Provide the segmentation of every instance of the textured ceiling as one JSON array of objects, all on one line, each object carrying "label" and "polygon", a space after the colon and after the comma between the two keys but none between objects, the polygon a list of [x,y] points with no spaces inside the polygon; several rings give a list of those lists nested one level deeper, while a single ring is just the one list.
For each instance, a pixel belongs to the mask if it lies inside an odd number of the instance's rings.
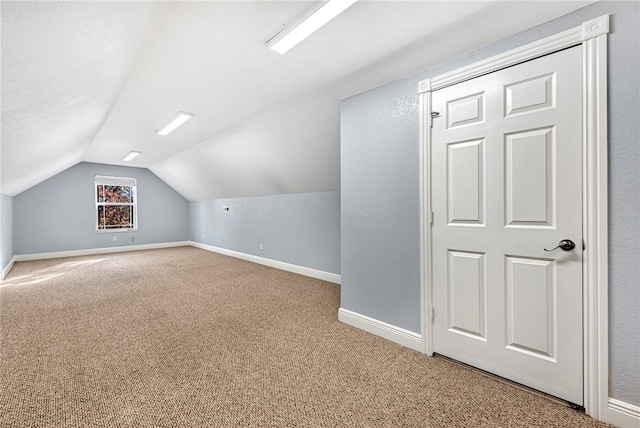
[{"label": "textured ceiling", "polygon": [[[241,196],[331,190],[339,189],[339,98],[431,66],[584,6],[592,1],[548,2],[510,2],[360,1],[301,44],[282,56],[265,48],[264,42],[314,4],[290,1],[131,2],[2,2],[2,88],[1,193],[15,195],[81,161],[147,167],[190,200]],[[153,133],[181,110],[193,113],[195,117],[166,138]],[[134,149],[143,154],[128,164],[120,159]]]}]

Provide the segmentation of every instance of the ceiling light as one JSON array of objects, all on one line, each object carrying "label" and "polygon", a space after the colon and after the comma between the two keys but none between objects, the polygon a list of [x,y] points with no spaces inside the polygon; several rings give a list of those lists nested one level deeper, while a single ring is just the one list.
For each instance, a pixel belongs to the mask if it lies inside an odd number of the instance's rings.
[{"label": "ceiling light", "polygon": [[278,53],[283,54],[320,28],[356,2],[358,0],[330,0],[322,5],[320,8],[313,11],[308,14],[299,22],[291,26],[290,30],[285,29],[267,42],[267,46]]},{"label": "ceiling light", "polygon": [[188,120],[193,116],[193,114],[180,111],[172,121],[162,128],[156,131],[157,134],[161,136],[166,136]]},{"label": "ceiling light", "polygon": [[122,160],[127,162],[130,161],[142,153],[138,151],[131,151],[128,155],[123,158],[122,159]]}]

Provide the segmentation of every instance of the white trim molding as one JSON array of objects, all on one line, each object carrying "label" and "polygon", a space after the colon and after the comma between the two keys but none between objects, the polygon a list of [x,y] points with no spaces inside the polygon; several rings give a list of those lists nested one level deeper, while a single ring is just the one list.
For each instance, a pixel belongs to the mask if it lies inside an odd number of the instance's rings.
[{"label": "white trim molding", "polygon": [[583,254],[583,296],[584,366],[585,409],[590,416],[600,420],[606,420],[609,393],[608,352],[608,191],[608,103],[607,56],[607,33],[601,33],[602,29],[609,27],[607,14],[606,24],[598,24],[596,19],[583,24],[584,32],[588,33],[588,27],[598,36],[584,40],[583,45],[583,238],[586,244],[586,249]]},{"label": "white trim molding", "polygon": [[260,264],[282,270],[310,277],[337,284],[341,284],[341,275],[292,264],[275,260],[265,258],[253,255],[197,242],[189,240],[188,245],[205,250],[233,257]]},{"label": "white trim molding", "polygon": [[420,94],[419,110],[420,116],[419,173],[420,223],[419,247],[420,251],[420,287],[422,338],[422,351],[429,356],[433,356],[433,344],[431,330],[431,321],[427,319],[427,314],[433,306],[431,287],[432,257],[427,257],[431,252],[431,226],[433,218],[430,194],[431,184],[431,176],[430,167],[431,163],[430,138],[430,128],[432,119],[430,115],[431,109],[431,92],[425,92]]},{"label": "white trim molding", "polygon": [[4,279],[6,277],[13,267],[16,261],[16,256],[13,256],[7,265],[3,268],[1,273],[0,274],[0,281],[1,283]]},{"label": "white trim molding", "polygon": [[100,248],[65,251],[19,255],[14,256],[15,262],[57,258],[63,258],[79,256],[113,253],[135,251],[166,248],[185,246],[189,246],[189,241],[178,241],[176,242],[150,244],[146,244],[123,246]]},{"label": "white trim molding", "polygon": [[621,428],[635,428],[640,427],[640,406],[636,406],[613,398],[608,398],[608,410],[606,418],[602,418],[609,422]]},{"label": "white trim molding", "polygon": [[420,82],[418,89],[420,96],[420,181],[421,231],[420,235],[421,267],[421,285],[424,352],[431,356],[433,352],[431,323],[424,314],[432,307],[431,233],[430,218],[432,209],[430,197],[431,161],[429,157],[431,143],[431,95],[433,91],[570,47],[582,45],[583,93],[583,176],[583,237],[586,244],[583,267],[584,349],[584,406],[588,414],[596,419],[607,421],[614,412],[611,405],[613,400],[616,415],[623,414],[632,418],[637,416],[637,408],[630,412],[621,410],[619,402],[608,397],[608,195],[607,160],[608,141],[607,132],[607,37],[609,30],[609,14],[585,22],[580,26],[509,51],[468,66]]},{"label": "white trim molding", "polygon": [[602,16],[585,22],[580,26],[528,44],[450,72],[419,82],[419,90],[420,94],[453,85],[473,78],[509,67],[560,50],[583,43],[593,38],[605,35],[609,32],[609,15]]},{"label": "white trim molding", "polygon": [[360,314],[340,307],[338,314],[338,320],[343,323],[391,341],[416,351],[423,352],[423,348],[422,335]]}]

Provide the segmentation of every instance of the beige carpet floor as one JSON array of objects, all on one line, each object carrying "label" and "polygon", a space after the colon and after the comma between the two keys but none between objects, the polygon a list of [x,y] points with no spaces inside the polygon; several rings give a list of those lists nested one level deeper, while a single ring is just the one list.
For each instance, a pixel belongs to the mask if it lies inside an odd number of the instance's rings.
[{"label": "beige carpet floor", "polygon": [[431,358],[338,322],[339,286],[189,247],[17,263],[0,288],[0,427],[602,427],[606,426],[559,403],[515,387],[441,358]]}]

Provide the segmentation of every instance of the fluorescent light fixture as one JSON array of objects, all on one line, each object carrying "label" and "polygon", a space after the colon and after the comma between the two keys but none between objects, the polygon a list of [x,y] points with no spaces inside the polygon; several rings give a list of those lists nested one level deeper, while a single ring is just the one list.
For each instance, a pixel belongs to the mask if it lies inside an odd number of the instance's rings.
[{"label": "fluorescent light fixture", "polygon": [[185,112],[180,111],[172,121],[162,128],[156,131],[157,134],[161,136],[166,136],[184,123],[192,117],[193,117],[193,114]]},{"label": "fluorescent light fixture", "polygon": [[123,158],[122,159],[122,160],[127,162],[130,161],[142,153],[138,151],[131,151],[130,153]]},{"label": "fluorescent light fixture", "polygon": [[301,21],[292,26],[291,30],[284,30],[267,42],[267,46],[278,53],[283,54],[306,38],[345,10],[358,0],[330,0],[309,15],[308,15]]}]

